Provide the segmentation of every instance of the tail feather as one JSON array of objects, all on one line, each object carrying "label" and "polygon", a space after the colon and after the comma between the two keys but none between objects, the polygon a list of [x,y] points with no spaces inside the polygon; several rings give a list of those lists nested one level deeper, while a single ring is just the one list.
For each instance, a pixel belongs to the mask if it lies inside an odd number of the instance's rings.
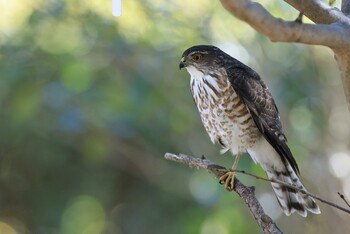
[{"label": "tail feather", "polygon": [[[269,143],[264,139],[263,139],[254,146],[254,147],[248,150],[248,152],[254,161],[260,164],[266,173],[269,179],[276,179],[288,184],[290,184],[299,189],[306,190],[300,179],[287,160],[282,160],[281,157]],[[292,213],[296,212],[305,218],[307,215],[307,211],[317,214],[321,213],[319,208],[313,198],[305,194],[290,187],[285,186],[277,183],[271,183],[276,196],[279,203],[284,213],[289,216]]]},{"label": "tail feather", "polygon": [[[276,196],[279,203],[284,213],[288,216],[295,211],[302,216],[305,217],[307,216],[307,211],[317,214],[319,214],[320,210],[313,198],[299,191],[297,191],[292,188],[276,183],[271,183]],[[273,179],[273,178],[292,185],[302,190],[306,191],[304,186],[298,177],[293,170],[290,165],[287,165],[287,170],[283,173],[277,171],[269,170],[265,170],[269,179]]]}]

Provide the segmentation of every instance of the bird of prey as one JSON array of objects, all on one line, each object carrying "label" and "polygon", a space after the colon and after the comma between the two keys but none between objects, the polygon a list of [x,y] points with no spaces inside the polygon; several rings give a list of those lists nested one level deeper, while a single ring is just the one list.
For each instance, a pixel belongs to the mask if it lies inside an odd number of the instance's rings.
[{"label": "bird of prey", "polygon": [[[214,46],[206,45],[198,45],[188,49],[183,53],[179,68],[186,68],[191,77],[190,86],[194,101],[199,111],[204,126],[212,142],[217,142],[222,148],[221,152],[231,151],[236,156],[232,169],[219,179],[220,183],[225,183],[225,188],[230,191],[234,188],[235,171],[241,154],[247,152],[255,162],[259,164],[266,173],[269,179],[276,179],[292,185],[306,191],[298,176],[299,170],[296,162],[287,144],[286,138],[283,132],[278,110],[268,88],[257,73],[252,69]],[[320,210],[314,199],[301,192],[278,183],[271,183],[280,206],[287,216],[296,211],[305,218],[308,211],[319,215]]]}]

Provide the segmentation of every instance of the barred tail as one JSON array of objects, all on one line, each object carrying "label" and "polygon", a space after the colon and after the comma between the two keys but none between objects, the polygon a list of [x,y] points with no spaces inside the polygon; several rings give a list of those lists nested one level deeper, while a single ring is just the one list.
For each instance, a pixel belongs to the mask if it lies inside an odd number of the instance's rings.
[{"label": "barred tail", "polygon": [[[295,172],[287,160],[282,161],[281,157],[269,143],[264,139],[256,143],[253,148],[247,150],[250,155],[254,161],[260,164],[266,173],[269,179],[276,179],[292,185],[300,189],[306,190],[304,186]],[[307,215],[307,211],[317,214],[321,213],[319,208],[312,197],[309,196],[289,187],[276,183],[271,183],[276,196],[279,203],[284,213],[289,216],[291,214],[296,211],[299,214],[304,217],[308,216]]]},{"label": "barred tail", "polygon": [[[279,184],[275,183],[271,183],[276,196],[279,203],[284,213],[288,216],[295,211],[302,216],[305,217],[307,216],[307,211],[317,214],[319,214],[320,210],[318,206],[315,202],[313,198],[307,195],[297,191],[289,187]],[[286,183],[291,184],[296,187],[305,191],[306,191],[304,186],[298,177],[289,164],[288,163],[286,170],[280,172],[276,171],[272,168],[266,168],[266,173],[269,179],[275,178]]]}]

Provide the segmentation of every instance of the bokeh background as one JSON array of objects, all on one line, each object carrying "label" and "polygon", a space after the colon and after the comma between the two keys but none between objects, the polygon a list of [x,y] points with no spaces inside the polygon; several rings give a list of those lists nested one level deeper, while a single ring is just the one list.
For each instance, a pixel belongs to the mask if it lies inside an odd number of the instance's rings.
[{"label": "bokeh background", "polygon": [[[213,177],[201,171],[168,161],[163,158],[165,152],[183,153],[199,156],[203,155],[220,165],[231,166],[233,159],[229,153],[219,157],[219,146],[211,144],[191,98],[188,73],[177,68],[183,50],[195,44],[213,44],[257,70],[269,86],[278,105],[289,144],[299,164],[303,181],[310,192],[345,206],[337,194],[341,191],[350,201],[350,115],[346,105],[337,65],[330,50],[322,47],[272,42],[226,12],[218,1],[208,0],[195,1],[181,0],[123,0],[123,16],[114,18],[111,13],[111,1],[87,0],[46,1],[42,0],[0,0],[0,234],[96,234],[100,233],[133,234],[192,234],[260,233],[259,228],[238,196],[226,192]],[[268,213],[286,233],[345,233],[350,231],[349,215],[321,203],[322,215],[310,215],[305,219],[296,215],[288,217],[282,215],[269,183],[238,175],[245,184],[256,186],[257,196]],[[298,13],[282,1],[264,0],[263,4],[276,16],[289,20],[295,19]],[[242,157],[239,168],[264,176],[263,171],[248,157]]]}]

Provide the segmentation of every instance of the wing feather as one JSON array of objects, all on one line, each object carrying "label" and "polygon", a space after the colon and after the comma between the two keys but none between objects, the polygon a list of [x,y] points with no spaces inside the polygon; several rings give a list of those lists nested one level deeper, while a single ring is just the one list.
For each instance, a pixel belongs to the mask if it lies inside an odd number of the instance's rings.
[{"label": "wing feather", "polygon": [[258,74],[252,69],[236,60],[231,63],[229,63],[225,66],[228,78],[233,88],[247,106],[252,117],[259,130],[268,142],[270,143],[280,156],[283,162],[288,161],[296,173],[299,174],[298,166],[287,144],[287,140],[283,132],[278,110],[272,97],[267,87]]}]

